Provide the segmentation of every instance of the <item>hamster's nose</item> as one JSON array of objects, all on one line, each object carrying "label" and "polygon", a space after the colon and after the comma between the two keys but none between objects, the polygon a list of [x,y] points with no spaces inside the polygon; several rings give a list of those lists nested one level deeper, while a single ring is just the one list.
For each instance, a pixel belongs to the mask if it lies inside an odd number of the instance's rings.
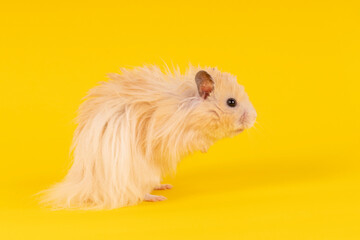
[{"label": "hamster's nose", "polygon": [[255,120],[257,117],[257,113],[254,109],[253,116]]},{"label": "hamster's nose", "polygon": [[242,114],[240,118],[240,124],[242,124],[242,126],[246,128],[250,128],[254,125],[256,118],[257,115],[255,111],[254,112],[250,110],[245,110]]},{"label": "hamster's nose", "polygon": [[240,121],[243,125],[246,120],[248,114],[249,113],[245,110],[241,116],[240,119]]}]

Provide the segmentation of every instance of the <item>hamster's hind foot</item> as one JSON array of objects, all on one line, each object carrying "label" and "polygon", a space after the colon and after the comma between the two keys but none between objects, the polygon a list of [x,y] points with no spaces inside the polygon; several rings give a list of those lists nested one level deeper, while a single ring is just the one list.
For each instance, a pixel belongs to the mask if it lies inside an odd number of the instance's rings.
[{"label": "hamster's hind foot", "polygon": [[166,197],[162,196],[155,195],[149,194],[145,194],[144,201],[151,202],[163,201],[167,199]]},{"label": "hamster's hind foot", "polygon": [[154,188],[154,190],[164,190],[171,189],[173,186],[170,184],[161,184],[161,185]]}]

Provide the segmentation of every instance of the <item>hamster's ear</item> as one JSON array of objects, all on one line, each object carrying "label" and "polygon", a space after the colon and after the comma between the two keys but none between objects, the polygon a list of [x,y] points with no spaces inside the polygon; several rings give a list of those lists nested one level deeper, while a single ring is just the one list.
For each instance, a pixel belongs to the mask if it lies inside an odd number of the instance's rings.
[{"label": "hamster's ear", "polygon": [[213,92],[214,88],[214,82],[212,78],[206,71],[202,70],[201,70],[196,74],[195,78],[195,82],[196,82],[199,94],[203,99],[205,99]]}]

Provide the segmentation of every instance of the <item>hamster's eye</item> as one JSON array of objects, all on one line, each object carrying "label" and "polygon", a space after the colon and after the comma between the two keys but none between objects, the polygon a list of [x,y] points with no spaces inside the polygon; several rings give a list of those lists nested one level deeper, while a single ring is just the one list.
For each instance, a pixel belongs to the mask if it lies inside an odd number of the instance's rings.
[{"label": "hamster's eye", "polygon": [[235,107],[237,104],[236,100],[234,98],[231,98],[227,99],[227,105],[231,107]]}]

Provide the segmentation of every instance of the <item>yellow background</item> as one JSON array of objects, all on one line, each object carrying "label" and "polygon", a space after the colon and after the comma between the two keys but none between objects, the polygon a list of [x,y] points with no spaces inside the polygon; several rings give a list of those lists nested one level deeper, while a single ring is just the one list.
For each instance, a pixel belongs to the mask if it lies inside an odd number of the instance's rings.
[{"label": "yellow background", "polygon": [[[234,239],[360,239],[360,178],[359,174],[360,112],[360,7],[358,1],[180,1],[106,1],[14,1],[2,2],[0,12],[0,112],[1,148],[0,189],[0,239]],[[169,200],[157,203],[143,203],[137,206],[107,211],[90,212],[78,211],[51,211],[40,207],[32,195],[63,178],[69,165],[68,151],[75,126],[73,122],[76,110],[87,90],[106,79],[105,73],[118,71],[119,67],[141,65],[147,63],[163,64],[163,61],[180,65],[183,70],[190,63],[217,66],[222,70],[236,74],[240,83],[244,85],[258,113],[257,129],[251,129],[234,138],[222,140],[211,147],[207,154],[196,153],[182,161],[175,178],[169,178],[166,182],[175,185],[172,190],[161,192]]]}]

